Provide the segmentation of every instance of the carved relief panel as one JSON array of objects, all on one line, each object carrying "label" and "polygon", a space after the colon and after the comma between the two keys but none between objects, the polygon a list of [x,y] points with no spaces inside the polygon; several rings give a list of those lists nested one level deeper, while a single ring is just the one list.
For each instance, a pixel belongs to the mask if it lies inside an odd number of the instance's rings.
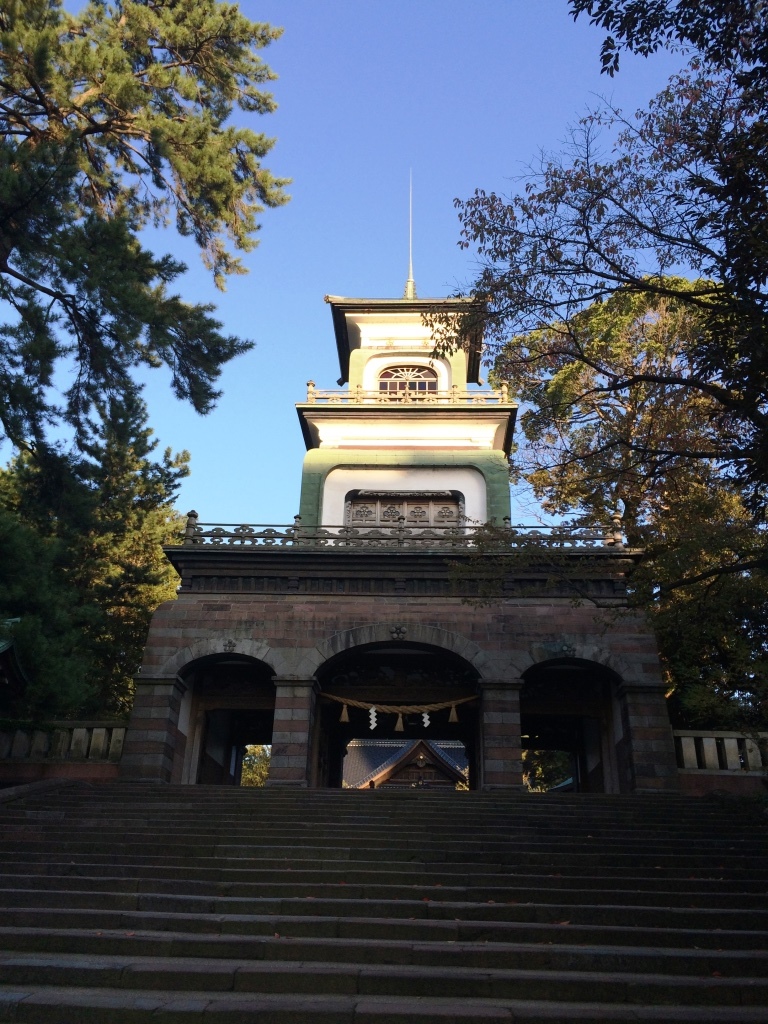
[{"label": "carved relief panel", "polygon": [[464,516],[463,497],[457,492],[391,492],[379,493],[360,491],[350,493],[345,504],[345,524],[353,527],[396,526],[402,518],[406,526],[455,526],[460,524]]}]

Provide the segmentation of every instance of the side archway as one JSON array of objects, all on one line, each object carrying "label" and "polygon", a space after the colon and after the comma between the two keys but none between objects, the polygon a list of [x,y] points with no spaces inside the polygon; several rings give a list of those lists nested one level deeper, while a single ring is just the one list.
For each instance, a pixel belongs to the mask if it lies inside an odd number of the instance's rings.
[{"label": "side archway", "polygon": [[245,748],[252,744],[269,745],[272,741],[275,701],[274,671],[266,661],[237,651],[225,651],[203,655],[185,663],[177,670],[177,678],[184,686],[178,721],[172,780],[188,784],[239,785]]},{"label": "side archway", "polygon": [[533,664],[522,675],[523,683],[520,694],[521,735],[525,781],[531,789],[608,793],[621,792],[621,743],[623,736],[619,697],[621,678],[616,671],[598,661],[569,655],[551,657]]},{"label": "side archway", "polygon": [[153,678],[183,678],[188,666],[204,659],[214,657],[222,658],[236,656],[248,658],[265,664],[277,675],[283,674],[286,669],[283,657],[264,640],[234,637],[224,633],[218,636],[201,639],[190,645],[178,650],[164,662],[160,670],[150,669]]}]

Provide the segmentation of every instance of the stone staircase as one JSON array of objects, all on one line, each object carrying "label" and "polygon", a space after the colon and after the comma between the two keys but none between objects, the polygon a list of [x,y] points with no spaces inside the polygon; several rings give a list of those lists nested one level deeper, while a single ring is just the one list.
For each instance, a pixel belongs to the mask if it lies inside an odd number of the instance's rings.
[{"label": "stone staircase", "polygon": [[671,797],[605,797],[411,791],[320,792],[76,783],[45,791],[29,789],[0,805],[0,1020],[44,1024],[129,1024],[135,1022],[229,1024],[474,1024],[487,1021],[558,1022],[768,1022],[768,818],[753,808]]}]

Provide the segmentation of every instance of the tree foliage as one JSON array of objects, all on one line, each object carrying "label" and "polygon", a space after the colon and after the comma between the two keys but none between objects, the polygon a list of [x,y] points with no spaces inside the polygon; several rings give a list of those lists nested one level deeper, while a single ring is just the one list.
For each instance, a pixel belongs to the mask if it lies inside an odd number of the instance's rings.
[{"label": "tree foliage", "polygon": [[612,76],[618,71],[621,47],[639,55],[648,56],[662,47],[698,53],[713,65],[724,67],[744,66],[750,70],[745,81],[755,85],[763,83],[768,61],[768,14],[763,0],[568,0],[574,20],[584,13],[591,23],[610,32],[601,46],[602,71]]},{"label": "tree foliage", "polygon": [[[621,393],[639,384],[658,384],[711,404],[712,436],[717,436],[722,468],[742,487],[752,510],[764,516],[768,491],[768,371],[766,285],[768,278],[768,169],[765,94],[749,85],[747,58],[735,50],[728,65],[707,63],[700,55],[634,118],[606,107],[582,119],[562,154],[543,158],[517,195],[507,198],[480,190],[459,205],[463,246],[476,248],[483,268],[470,290],[485,301],[489,343],[498,350],[512,337],[536,338],[554,322],[562,326],[548,337],[552,346],[517,347],[519,374],[567,359],[589,364],[579,338],[579,314],[593,303],[605,301],[619,291],[684,305],[696,316],[697,332],[687,346],[685,361],[663,375],[655,367],[617,367],[604,379],[605,394]],[[615,140],[608,154],[600,149],[605,132]],[[681,271],[695,282],[679,287]]]},{"label": "tree foliage", "polygon": [[[553,322],[525,336],[517,336],[502,348],[495,362],[494,377],[512,386],[524,405],[520,425],[525,441],[516,458],[515,467],[527,477],[547,511],[558,514],[576,509],[589,521],[607,522],[613,510],[620,509],[631,541],[636,541],[642,524],[685,493],[692,477],[719,486],[719,464],[731,452],[716,427],[717,403],[706,393],[683,389],[674,382],[691,374],[690,349],[700,334],[700,317],[681,297],[702,287],[696,282],[667,278],[668,296],[661,298],[624,289],[574,315],[568,323]],[[582,358],[572,358],[575,343]],[[617,379],[627,382],[623,388],[616,387]]]},{"label": "tree foliage", "polygon": [[[7,0],[0,13],[0,331],[0,414],[3,430],[16,446],[43,445],[50,424],[62,418],[87,435],[86,418],[96,402],[130,401],[131,369],[141,364],[170,367],[174,392],[205,413],[218,395],[214,385],[223,364],[250,344],[222,334],[209,305],[186,303],[168,288],[186,267],[171,256],[156,256],[140,244],[140,229],[173,221],[180,232],[193,238],[218,283],[243,269],[235,252],[252,249],[260,210],[285,202],[284,181],[273,177],[260,163],[273,140],[229,121],[234,109],[265,115],[275,107],[263,84],[275,76],[257,53],[279,35],[279,30],[246,20],[235,6],[211,0],[91,0],[78,16],[65,11],[60,0]],[[63,367],[72,373],[61,408],[51,401],[51,389]]]},{"label": "tree foliage", "polygon": [[264,745],[252,744],[246,746],[242,764],[241,785],[249,787],[265,787],[268,778],[271,755],[271,747]]},{"label": "tree foliage", "polygon": [[82,634],[91,617],[91,612],[73,599],[73,594],[63,574],[68,561],[65,546],[51,537],[43,537],[5,507],[0,507],[0,559],[3,579],[0,591],[0,626],[4,639],[13,638],[24,675],[29,681],[29,689],[17,680],[13,691],[4,687],[0,695],[0,717],[24,719],[75,711],[91,696],[87,681],[89,662],[82,643]]},{"label": "tree foliage", "polygon": [[529,792],[546,792],[572,778],[574,774],[574,767],[571,755],[567,751],[525,749],[522,756],[523,760],[523,784]]},{"label": "tree foliage", "polygon": [[607,30],[602,52],[603,71],[616,73],[621,49],[648,56],[661,46],[678,50],[689,62],[644,109],[629,117],[605,104],[578,123],[562,153],[546,157],[523,179],[519,192],[507,198],[480,190],[459,205],[463,246],[477,248],[482,268],[470,291],[487,306],[483,316],[498,375],[524,399],[524,442],[515,464],[551,513],[571,513],[584,520],[621,508],[628,537],[647,552],[631,580],[634,602],[647,608],[656,628],[679,722],[704,726],[763,726],[768,718],[768,611],[766,519],[768,488],[768,369],[766,288],[768,271],[768,7],[756,0],[570,0],[571,12]]},{"label": "tree foliage", "polygon": [[173,457],[168,449],[157,461],[143,403],[133,400],[129,406],[113,402],[100,419],[91,422],[83,456],[67,456],[50,449],[32,456],[23,452],[0,476],[0,557],[5,585],[0,593],[0,618],[20,618],[15,634],[19,658],[32,684],[6,712],[22,717],[86,714],[125,714],[131,705],[133,676],[139,666],[151,614],[160,602],[175,597],[177,576],[162,554],[161,545],[172,540],[182,524],[172,505],[180,481],[186,474],[187,453]]},{"label": "tree foliage", "polygon": [[[523,399],[522,438],[514,459],[514,470],[526,478],[547,512],[575,516],[576,523],[606,521],[612,509],[620,508],[629,545],[645,552],[630,581],[632,603],[647,608],[656,631],[679,724],[706,726],[754,725],[768,720],[768,594],[766,585],[764,532],[747,509],[738,488],[721,473],[714,399],[662,383],[686,367],[689,347],[698,334],[696,313],[683,302],[622,291],[576,315],[567,330],[578,335],[584,359],[532,364],[518,377],[517,346],[551,348],[561,326],[555,323],[528,338],[512,340],[497,359],[494,375],[503,380],[511,373]],[[653,379],[644,379],[621,391],[605,389],[606,377],[618,369],[628,377],[651,370]],[[698,284],[670,279],[670,290],[682,293]]]}]

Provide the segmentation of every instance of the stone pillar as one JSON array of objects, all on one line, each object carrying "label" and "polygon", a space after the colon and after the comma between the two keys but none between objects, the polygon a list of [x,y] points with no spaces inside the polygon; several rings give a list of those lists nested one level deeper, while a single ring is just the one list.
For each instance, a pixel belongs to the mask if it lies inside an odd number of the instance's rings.
[{"label": "stone pillar", "polygon": [[178,679],[150,679],[142,678],[136,680],[134,705],[126,734],[123,752],[120,762],[119,778],[126,781],[170,782],[177,744],[179,711],[182,697],[187,687]]},{"label": "stone pillar", "polygon": [[481,680],[481,716],[482,746],[481,785],[483,789],[522,789],[522,761],[520,713],[520,690],[524,682],[518,678],[507,680]]},{"label": "stone pillar", "polygon": [[628,745],[628,757],[631,775],[631,787],[634,792],[677,792],[679,788],[679,778],[673,737],[664,695],[664,684],[634,684],[625,682],[618,690],[618,697],[621,703],[623,724]]},{"label": "stone pillar", "polygon": [[314,713],[317,684],[315,680],[302,680],[274,678],[276,695],[270,767],[267,786],[305,788],[309,785],[310,765],[310,742]]}]

